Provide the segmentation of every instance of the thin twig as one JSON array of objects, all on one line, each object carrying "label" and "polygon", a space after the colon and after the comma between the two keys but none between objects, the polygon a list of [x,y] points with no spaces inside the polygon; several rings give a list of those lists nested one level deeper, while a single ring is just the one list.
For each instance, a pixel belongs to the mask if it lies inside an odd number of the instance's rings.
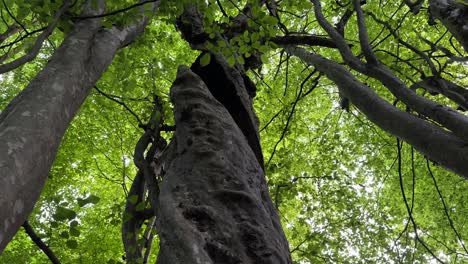
[{"label": "thin twig", "polygon": [[440,190],[436,181],[435,177],[432,172],[429,161],[426,157],[426,163],[428,171],[434,183],[434,185],[441,201],[446,215],[451,228],[454,232],[456,235],[458,239],[460,244],[466,253],[468,254],[468,251],[464,244],[463,240],[460,234],[456,229],[450,216],[448,210],[447,206]]},{"label": "thin twig", "polygon": [[96,86],[94,86],[95,90],[102,95],[110,100],[115,102],[124,107],[130,114],[136,118],[139,125],[139,126],[143,126],[143,124],[141,120],[136,113],[132,110],[123,102],[118,100],[111,96],[107,94],[101,90]]},{"label": "thin twig", "polygon": [[146,4],[160,1],[161,0],[147,0],[136,4],[134,4],[124,8],[116,10],[111,12],[98,15],[82,16],[74,16],[70,17],[71,19],[82,20],[89,19],[100,18],[115,15],[119,13],[125,12],[136,7],[138,7]]},{"label": "thin twig", "polygon": [[59,260],[49,246],[46,245],[42,240],[35,232],[28,222],[29,221],[25,221],[22,225],[25,231],[34,243],[46,254],[50,261],[54,264],[60,264]]}]

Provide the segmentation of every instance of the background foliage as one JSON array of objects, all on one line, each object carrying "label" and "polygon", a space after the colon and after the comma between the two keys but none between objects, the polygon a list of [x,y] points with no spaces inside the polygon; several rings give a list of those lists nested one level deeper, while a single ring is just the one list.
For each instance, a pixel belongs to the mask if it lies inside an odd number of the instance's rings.
[{"label": "background foliage", "polygon": [[[245,55],[261,50],[264,66],[248,73],[258,85],[255,107],[259,119],[268,181],[272,198],[277,205],[295,263],[422,263],[435,262],[430,253],[415,237],[422,239],[430,250],[445,262],[455,263],[468,262],[467,253],[454,230],[463,238],[468,237],[467,181],[429,162],[407,144],[397,145],[397,139],[377,128],[352,106],[349,113],[340,107],[338,91],[332,82],[317,73],[306,79],[314,70],[288,55],[271,42],[263,43],[259,40],[282,34],[277,18],[270,17],[265,9],[253,9],[250,23],[257,26],[257,32],[243,35],[232,42],[217,41],[209,48],[224,53],[230,63],[243,62]],[[144,121],[148,119],[152,108],[152,94],[162,97],[169,118],[171,110],[168,95],[178,64],[190,65],[198,54],[183,41],[174,24],[186,1],[163,1],[159,11],[138,41],[120,51],[85,103],[67,131],[42,196],[28,221],[64,263],[123,263],[123,249],[120,230],[126,194],[136,171],[132,161],[133,149],[142,131],[135,116]],[[414,15],[400,2],[369,1],[364,8],[397,29],[400,37],[391,36],[383,25],[369,18],[368,27],[370,38],[377,46],[377,56],[405,82],[412,83],[422,74],[431,75],[427,63],[407,48],[397,45],[399,39],[409,42],[422,51],[430,48],[423,38],[447,47],[455,54],[462,49],[441,26],[428,26],[426,12]],[[71,26],[68,19],[49,38],[36,60],[0,77],[0,110],[35,76],[44,65]],[[31,31],[46,24],[61,3],[53,0],[6,0],[1,3],[8,6],[17,19]],[[325,35],[315,20],[310,1],[289,0],[280,2],[281,23],[291,32],[306,32]],[[47,263],[47,259],[21,229],[0,258],[0,263]],[[198,1],[205,15],[205,24],[213,39],[222,29],[213,22],[229,22],[222,12],[234,17],[246,1],[222,1],[223,12],[214,1]],[[437,63],[441,65],[448,62],[445,77],[465,86],[468,82],[466,63],[450,62],[442,53]],[[323,1],[324,11],[329,20],[335,22],[346,10],[333,1]],[[344,33],[356,54],[360,53],[355,18],[353,16]],[[13,49],[11,60],[22,55],[23,48],[31,44],[34,38],[30,37],[4,50]],[[132,12],[106,18],[105,24],[130,23]],[[377,82],[358,76],[391,102],[395,99]],[[341,58],[337,50],[317,47],[314,51],[341,63]],[[108,1],[108,10],[116,10],[134,3],[130,1]],[[4,23],[0,23],[0,33],[15,21],[1,8]],[[416,227],[410,221],[402,190],[410,207]],[[156,258],[158,246],[155,242],[152,263]],[[132,113],[114,100],[125,103]],[[81,1],[70,12],[78,12]]]}]

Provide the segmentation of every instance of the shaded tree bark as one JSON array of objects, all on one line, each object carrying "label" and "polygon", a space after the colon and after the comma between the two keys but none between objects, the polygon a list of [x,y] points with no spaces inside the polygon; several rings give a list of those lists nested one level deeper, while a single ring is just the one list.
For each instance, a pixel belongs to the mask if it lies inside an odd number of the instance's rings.
[{"label": "shaded tree bark", "polygon": [[466,52],[468,52],[468,6],[465,1],[464,3],[460,3],[452,0],[429,0],[429,9],[431,14],[434,18],[439,19],[442,23],[452,34],[461,44]]},{"label": "shaded tree bark", "polygon": [[[122,29],[113,28],[107,29],[101,27],[101,18],[81,20],[77,22],[74,28],[54,54],[44,68],[19,95],[15,97],[0,115],[0,252],[2,252],[32,210],[39,196],[53,162],[63,134],[91,89],[111,62],[117,51],[131,42],[142,32],[147,23],[148,18],[144,17],[133,24]],[[84,8],[83,15],[94,15],[101,14],[105,8],[103,1],[99,1],[98,8],[93,8],[91,3]],[[159,2],[157,2],[152,4],[154,9]]]},{"label": "shaded tree bark", "polygon": [[[288,244],[283,233],[277,213],[270,198],[263,170],[245,133],[229,112],[229,104],[224,105],[200,77],[187,67],[181,66],[171,90],[171,99],[175,108],[176,133],[165,154],[164,174],[159,201],[158,230],[160,237],[160,252],[156,263],[291,263]],[[220,90],[228,89],[232,82],[216,88]]]}]

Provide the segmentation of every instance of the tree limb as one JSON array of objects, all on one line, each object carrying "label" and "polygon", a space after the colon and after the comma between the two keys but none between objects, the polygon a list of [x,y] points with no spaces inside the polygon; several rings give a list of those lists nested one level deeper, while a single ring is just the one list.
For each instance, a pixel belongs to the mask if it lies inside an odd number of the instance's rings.
[{"label": "tree limb", "polygon": [[36,57],[40,50],[45,39],[52,33],[64,12],[69,8],[71,3],[70,0],[64,0],[63,4],[60,8],[55,14],[53,21],[47,26],[46,30],[41,33],[37,38],[35,42],[30,51],[29,51],[23,56],[11,62],[1,65],[0,66],[0,74],[10,71],[32,60]]},{"label": "tree limb", "polygon": [[287,52],[296,56],[308,64],[314,66],[320,71],[326,74],[328,78],[338,85],[346,97],[374,123],[386,131],[408,142],[432,160],[468,179],[468,147],[466,142],[462,140],[452,133],[424,120],[414,116],[397,108],[378,96],[375,92],[365,85],[357,80],[346,68],[339,64],[316,54],[312,54],[301,48],[289,46],[285,48]]},{"label": "tree limb", "polygon": [[34,243],[46,254],[50,261],[54,264],[60,264],[59,260],[49,246],[46,245],[39,236],[38,236],[30,225],[28,221],[25,221],[22,225],[25,231]]},{"label": "tree limb", "polygon": [[20,31],[20,27],[18,25],[14,24],[10,26],[9,26],[5,32],[1,34],[0,35],[0,44],[4,42],[7,38],[16,33]]}]

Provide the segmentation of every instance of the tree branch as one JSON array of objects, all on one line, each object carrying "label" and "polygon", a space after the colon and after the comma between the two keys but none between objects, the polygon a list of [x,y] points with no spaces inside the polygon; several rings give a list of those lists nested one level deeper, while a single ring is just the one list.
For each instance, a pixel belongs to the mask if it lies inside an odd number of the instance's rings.
[{"label": "tree branch", "polygon": [[422,119],[401,110],[392,105],[383,99],[367,86],[357,80],[346,68],[339,64],[316,54],[312,54],[301,48],[289,46],[285,48],[287,52],[300,58],[306,63],[315,67],[320,71],[326,74],[330,80],[337,84],[345,96],[373,122],[384,130],[408,142],[421,152],[433,160],[464,177],[468,179],[468,152],[467,143],[456,136],[452,133]]},{"label": "tree branch", "polygon": [[5,32],[1,34],[0,35],[0,44],[4,42],[7,38],[16,33],[20,31],[20,27],[18,25],[14,24],[14,25],[9,26]]},{"label": "tree branch", "polygon": [[70,0],[64,0],[64,2],[60,9],[56,12],[53,20],[41,34],[37,38],[35,42],[30,51],[29,51],[23,56],[11,62],[1,65],[0,66],[0,74],[10,71],[32,60],[36,57],[40,50],[45,39],[52,33],[61,17],[66,10],[70,7]]},{"label": "tree branch", "polygon": [[69,17],[72,19],[81,20],[89,19],[100,18],[114,15],[125,12],[134,8],[144,5],[148,3],[153,3],[161,1],[159,0],[145,0],[147,1],[142,1],[136,4],[131,5],[127,7],[110,12],[97,15],[81,16],[73,16]]},{"label": "tree branch", "polygon": [[50,261],[54,264],[60,264],[60,262],[56,256],[53,252],[41,239],[35,232],[30,225],[28,221],[25,221],[22,225],[25,231],[34,243],[46,254]]},{"label": "tree branch", "polygon": [[332,40],[328,38],[321,37],[313,35],[307,36],[291,35],[288,35],[284,36],[278,36],[270,39],[270,42],[271,41],[279,45],[300,45],[319,46],[333,48],[337,48],[337,47],[336,43]]},{"label": "tree branch", "polygon": [[124,102],[120,101],[109,95],[101,90],[95,85],[94,88],[100,94],[112,101],[122,106],[133,116],[137,119],[138,125],[142,127],[143,123],[136,113],[127,106]]},{"label": "tree branch", "polygon": [[361,0],[354,0],[353,2],[356,13],[357,19],[357,23],[359,31],[359,37],[361,48],[368,63],[373,64],[377,64],[378,60],[375,55],[370,44],[368,36],[367,28],[365,22],[364,13],[361,7]]}]

